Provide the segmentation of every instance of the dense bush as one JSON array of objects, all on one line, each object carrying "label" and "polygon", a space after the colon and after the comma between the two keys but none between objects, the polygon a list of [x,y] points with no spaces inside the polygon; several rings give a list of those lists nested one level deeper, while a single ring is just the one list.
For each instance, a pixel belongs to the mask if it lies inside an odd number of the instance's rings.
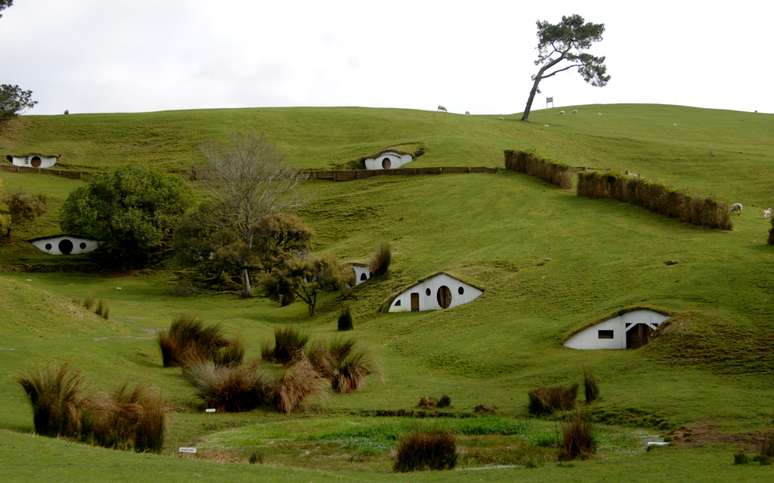
[{"label": "dense bush", "polygon": [[450,406],[451,404],[451,398],[447,395],[442,395],[442,397],[438,400],[437,407],[440,408],[445,408]]},{"label": "dense bush", "polygon": [[597,379],[594,376],[590,371],[586,370],[584,373],[584,391],[585,401],[588,405],[593,402],[599,398],[599,393],[600,393]]},{"label": "dense bush", "polygon": [[136,166],[130,166],[96,176],[85,186],[78,188],[69,195],[62,208],[60,216],[62,229],[67,232],[102,241],[101,249],[94,253],[102,252],[105,264],[119,265],[124,267],[145,265],[162,255],[169,247],[175,227],[189,203],[189,191],[179,178]]},{"label": "dense bush", "polygon": [[530,414],[538,415],[551,414],[556,411],[573,409],[576,403],[578,388],[577,383],[569,386],[538,387],[528,392],[529,402],[528,410]]},{"label": "dense bush", "polygon": [[337,325],[338,331],[346,331],[353,330],[353,321],[350,308],[349,306],[345,306],[342,310],[338,318]]},{"label": "dense bush", "polygon": [[679,219],[680,221],[697,225],[730,230],[732,226],[729,206],[725,203],[717,201],[711,198],[695,198],[683,193],[655,183],[651,183],[639,177],[633,177],[611,173],[583,172],[578,175],[577,195],[593,198],[610,198],[636,205],[660,214]]},{"label": "dense bush", "polygon": [[578,458],[585,459],[595,452],[596,446],[592,433],[592,425],[579,411],[567,422],[562,425],[562,432],[563,436],[559,459],[562,460],[570,460]]},{"label": "dense bush", "polygon": [[455,467],[457,462],[456,439],[453,433],[438,431],[431,432],[414,432],[402,437],[398,443],[397,452],[394,464],[394,471],[404,472],[431,469],[436,470],[451,469]]},{"label": "dense bush", "polygon": [[82,380],[79,372],[70,369],[66,363],[58,367],[49,367],[19,378],[18,381],[27,395],[33,410],[33,421],[36,434],[48,436],[76,436],[80,430],[81,404],[83,399],[82,390]]},{"label": "dense bush", "polygon": [[33,195],[23,192],[16,192],[7,197],[6,203],[11,217],[11,221],[13,225],[17,225],[31,221],[45,213],[47,208],[47,198],[43,195]]},{"label": "dense bush", "polygon": [[382,276],[387,274],[392,260],[391,249],[389,243],[384,242],[379,247],[377,251],[372,258],[369,265],[369,271],[375,276]]},{"label": "dense bush", "polygon": [[296,359],[303,354],[303,350],[309,339],[307,335],[291,327],[285,328],[276,328],[274,331],[274,346],[265,346],[262,351],[262,358],[265,360],[286,364]]},{"label": "dense bush", "polygon": [[162,449],[166,425],[165,404],[158,394],[143,385],[137,385],[131,390],[126,384],[109,394],[103,394],[86,404],[83,411],[81,439],[105,447],[120,449],[133,449],[139,452],[151,451],[159,453]]},{"label": "dense bush", "polygon": [[539,158],[535,154],[519,151],[505,150],[505,168],[516,171],[540,178],[549,183],[563,188],[568,189],[572,187],[572,169],[568,166],[552,162]]},{"label": "dense bush", "polygon": [[205,326],[202,322],[191,316],[183,315],[174,320],[168,330],[159,332],[158,341],[164,367],[178,366],[196,362],[209,361],[213,362],[217,365],[233,365],[241,363],[244,355],[244,349],[239,341],[226,339],[219,325]]},{"label": "dense bush", "polygon": [[321,256],[310,256],[295,258],[288,260],[265,275],[260,282],[267,296],[274,298],[276,294],[282,294],[286,293],[305,302],[307,306],[310,317],[315,317],[319,293],[337,291],[352,283],[353,274],[352,270],[339,264],[334,255],[325,255]]}]

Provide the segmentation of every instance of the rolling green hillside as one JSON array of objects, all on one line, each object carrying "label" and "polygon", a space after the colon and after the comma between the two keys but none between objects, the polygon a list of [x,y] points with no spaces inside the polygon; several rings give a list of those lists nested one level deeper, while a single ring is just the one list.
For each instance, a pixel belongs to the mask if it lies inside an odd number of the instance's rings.
[{"label": "rolling green hillside", "polygon": [[[196,145],[234,129],[264,130],[297,167],[329,167],[400,143],[420,143],[428,150],[415,166],[501,166],[503,148],[527,149],[572,165],[625,169],[699,193],[716,194],[747,206],[730,232],[697,228],[616,201],[587,199],[516,173],[371,178],[352,182],[309,181],[303,185],[301,215],[316,232],[315,249],[347,259],[367,259],[381,240],[392,243],[394,262],[389,276],[364,283],[353,291],[354,337],[373,351],[382,369],[382,378],[371,378],[362,391],[315,402],[309,412],[288,418],[262,412],[211,417],[198,412],[195,395],[176,369],[162,369],[154,334],[179,313],[194,313],[240,337],[254,358],[275,327],[294,324],[317,338],[334,338],[339,304],[332,296],[323,300],[319,317],[309,319],[301,303],[282,308],[264,299],[242,300],[231,294],[172,297],[175,274],[169,267],[129,274],[11,273],[0,274],[0,400],[7,409],[0,417],[0,462],[12,460],[32,448],[40,448],[49,475],[60,457],[82,462],[94,459],[96,468],[146,465],[150,472],[167,460],[172,481],[199,474],[236,481],[257,474],[274,479],[326,479],[336,467],[346,479],[387,480],[392,440],[384,437],[384,428],[404,427],[389,418],[367,417],[377,410],[413,409],[421,396],[450,394],[455,414],[469,413],[479,403],[498,407],[495,427],[526,421],[526,391],[538,385],[579,382],[586,367],[601,379],[602,399],[590,408],[602,443],[598,457],[567,467],[549,461],[529,470],[511,455],[538,433],[554,434],[556,421],[528,420],[523,431],[501,431],[464,442],[465,466],[448,474],[422,474],[426,479],[553,480],[600,481],[677,478],[683,481],[766,481],[768,468],[731,466],[733,452],[774,428],[774,279],[774,251],[765,244],[769,224],[756,209],[773,204],[774,116],[662,106],[615,105],[537,111],[529,125],[512,116],[459,116],[417,111],[377,109],[249,109],[22,118],[0,136],[2,151],[62,151],[66,165],[99,168],[144,161],[176,172],[200,161]],[[96,388],[107,389],[126,380],[158,385],[175,407],[163,456],[137,456],[33,437],[30,411],[15,378],[23,371],[54,361],[71,361]],[[562,341],[575,330],[620,308],[645,305],[676,313],[669,330],[643,349],[627,351],[579,351],[563,348]],[[440,312],[383,314],[376,311],[388,296],[425,275],[448,270],[485,287],[484,295],[471,304]],[[0,173],[6,189],[49,193],[51,210],[18,238],[55,233],[58,206],[80,182],[36,174]],[[645,454],[642,437],[668,434],[681,427],[707,430],[699,449],[687,444]],[[260,451],[267,463],[211,465],[174,458],[177,446],[192,445],[205,449],[204,458],[244,463],[250,451]],[[46,262],[46,257],[19,241],[0,247],[2,264]],[[98,319],[75,303],[90,295],[110,303],[111,320]],[[480,470],[488,460],[469,456],[491,450],[516,468]],[[135,480],[134,470],[121,470],[119,477]],[[69,480],[78,479],[76,473],[59,473]]]}]

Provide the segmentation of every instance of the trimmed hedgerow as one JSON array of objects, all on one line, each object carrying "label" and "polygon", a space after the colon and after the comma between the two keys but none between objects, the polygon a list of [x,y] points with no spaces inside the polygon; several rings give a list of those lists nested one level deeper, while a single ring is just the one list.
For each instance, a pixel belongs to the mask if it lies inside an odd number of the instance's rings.
[{"label": "trimmed hedgerow", "polygon": [[693,197],[683,192],[672,189],[660,184],[649,182],[640,177],[630,176],[614,173],[602,173],[589,171],[578,173],[577,195],[592,198],[610,198],[639,206],[651,211],[670,217],[677,218],[683,222],[696,225],[727,230],[732,230],[732,225],[729,207],[727,203],[716,200],[710,197]]},{"label": "trimmed hedgerow", "polygon": [[568,189],[572,187],[572,168],[569,166],[553,162],[540,158],[533,154],[521,151],[505,150],[505,168],[516,171],[532,176],[537,177],[549,183],[562,188]]}]

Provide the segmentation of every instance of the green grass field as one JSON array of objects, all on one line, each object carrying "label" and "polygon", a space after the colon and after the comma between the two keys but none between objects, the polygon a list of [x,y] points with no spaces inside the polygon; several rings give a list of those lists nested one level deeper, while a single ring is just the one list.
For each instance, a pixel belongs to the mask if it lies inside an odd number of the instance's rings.
[{"label": "green grass field", "polygon": [[[261,129],[297,167],[331,167],[389,146],[414,142],[428,149],[415,166],[501,166],[503,148],[526,149],[571,165],[635,171],[653,180],[746,204],[731,233],[697,228],[615,201],[585,199],[516,173],[373,178],[350,182],[309,181],[301,187],[303,219],[316,230],[315,249],[347,259],[367,259],[381,241],[391,242],[394,260],[389,277],[369,282],[355,289],[353,336],[373,352],[383,372],[358,392],[314,401],[305,413],[288,417],[262,411],[240,414],[202,415],[193,391],[176,370],[162,368],[154,333],[182,313],[194,313],[242,338],[252,359],[275,327],[294,324],[316,338],[334,338],[339,305],[333,297],[324,298],[318,317],[309,319],[301,303],[282,308],[265,299],[242,300],[231,294],[172,297],[176,277],[173,265],[124,275],[23,272],[25,266],[52,267],[80,262],[78,256],[51,260],[22,239],[58,233],[57,212],[68,193],[82,182],[44,175],[0,173],[5,189],[48,194],[49,212],[0,248],[0,314],[0,476],[4,480],[56,479],[62,481],[115,479],[224,480],[391,480],[390,457],[397,436],[418,424],[457,430],[463,452],[460,467],[452,472],[411,475],[406,479],[453,480],[598,481],[767,481],[773,477],[771,467],[732,465],[733,453],[774,427],[774,280],[774,251],[765,244],[769,225],[759,210],[774,204],[770,190],[774,175],[774,116],[651,105],[610,105],[537,111],[528,125],[513,116],[460,116],[418,111],[350,108],[247,109],[121,114],[23,117],[0,135],[2,151],[60,151],[67,167],[101,168],[143,162],[174,171],[185,171],[202,160],[196,146],[210,139],[225,139],[229,130]],[[16,378],[28,369],[63,360],[82,370],[93,389],[107,390],[125,381],[155,384],[175,406],[162,456],[138,455],[33,436],[31,412]],[[600,452],[591,460],[558,465],[554,448],[536,443],[556,436],[557,421],[526,418],[527,390],[538,385],[579,382],[586,367],[601,380],[602,399],[589,408],[597,424]],[[618,309],[648,304],[677,313],[671,330],[644,348],[632,351],[575,351],[562,347],[562,341],[575,330]],[[380,314],[377,307],[391,294],[426,275],[441,270],[455,272],[487,289],[475,303],[440,312]],[[377,410],[413,409],[421,396],[451,395],[453,415],[467,415],[477,403],[497,407],[497,416],[429,421],[367,416]],[[701,436],[669,448],[645,452],[643,437],[667,434],[684,426]],[[112,316],[107,322],[82,308],[78,301],[90,296],[109,302]],[[177,446],[195,445],[202,450],[195,462],[176,455]],[[261,454],[262,464],[245,464],[252,451]]]}]

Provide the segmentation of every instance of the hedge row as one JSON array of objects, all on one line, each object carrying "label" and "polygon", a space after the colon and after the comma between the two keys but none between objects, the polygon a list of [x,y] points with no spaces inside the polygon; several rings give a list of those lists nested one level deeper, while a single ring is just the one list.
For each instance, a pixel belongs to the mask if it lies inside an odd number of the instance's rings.
[{"label": "hedge row", "polygon": [[506,169],[517,171],[532,176],[538,177],[551,184],[567,189],[572,188],[572,168],[566,165],[555,163],[542,159],[531,153],[521,151],[505,150],[505,165]]},{"label": "hedge row", "polygon": [[612,173],[580,172],[578,176],[577,195],[592,198],[610,198],[636,205],[666,216],[679,219],[680,221],[697,225],[728,230],[732,229],[729,205],[711,198],[692,197],[683,192],[677,191],[660,184],[652,183],[638,177],[633,177]]},{"label": "hedge row", "polygon": [[499,168],[481,167],[426,167],[424,168],[404,168],[384,170],[351,169],[347,170],[301,170],[311,179],[315,179],[341,181],[348,181],[378,176],[392,175],[396,176],[415,175],[456,174],[469,173],[496,173]]}]

